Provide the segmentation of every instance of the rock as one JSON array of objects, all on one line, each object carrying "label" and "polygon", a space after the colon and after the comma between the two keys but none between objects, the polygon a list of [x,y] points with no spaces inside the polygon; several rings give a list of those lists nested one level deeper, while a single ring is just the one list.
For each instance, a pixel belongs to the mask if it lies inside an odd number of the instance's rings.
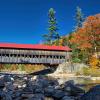
[{"label": "rock", "polygon": [[34,93],[39,93],[43,94],[44,92],[45,91],[41,88],[36,88],[34,91]]},{"label": "rock", "polygon": [[72,80],[70,80],[66,82],[65,81],[64,85],[70,85],[70,84],[74,85],[74,81]]},{"label": "rock", "polygon": [[0,100],[2,100],[4,96],[6,93],[4,91],[0,90]]},{"label": "rock", "polygon": [[79,96],[80,94],[84,94],[86,92],[84,90],[80,88],[75,85],[74,85],[73,81],[67,81],[69,82],[65,82],[63,89],[65,91],[69,93],[70,93],[71,96]]},{"label": "rock", "polygon": [[68,62],[64,62],[60,64],[59,65],[56,70],[56,71],[52,74],[56,76],[57,74],[64,73],[68,74],[69,73],[75,73],[79,71],[81,71],[85,66],[87,69],[88,66],[82,63],[74,63]]},{"label": "rock", "polygon": [[55,89],[60,89],[58,90],[62,89],[60,85],[54,86]]},{"label": "rock", "polygon": [[[20,85],[18,85],[18,88],[21,89],[23,87]],[[24,86],[24,88],[25,88],[25,87]]]},{"label": "rock", "polygon": [[14,87],[12,82],[10,82],[6,84],[6,89],[9,91],[14,91]]},{"label": "rock", "polygon": [[0,100],[12,100],[11,94],[10,96],[7,92],[1,91],[0,92]]},{"label": "rock", "polygon": [[48,87],[44,89],[44,92],[45,96],[49,97],[53,95],[55,90],[53,86],[48,86]]},{"label": "rock", "polygon": [[79,99],[80,100],[100,100],[100,85],[96,85],[98,86],[95,86],[92,88]]},{"label": "rock", "polygon": [[0,80],[0,90],[1,90],[5,87],[5,83],[4,80]]},{"label": "rock", "polygon": [[74,100],[74,99],[68,96],[64,96],[61,100]]},{"label": "rock", "polygon": [[26,87],[22,90],[25,92],[33,92],[33,85],[31,81],[27,80],[26,83]]},{"label": "rock", "polygon": [[13,100],[21,100],[21,97],[16,97],[18,98],[14,98]]},{"label": "rock", "polygon": [[6,84],[6,88],[7,94],[12,97],[13,97],[13,92],[14,94],[15,90],[14,86],[12,82],[10,82]]},{"label": "rock", "polygon": [[13,99],[20,97],[21,97],[22,93],[23,92],[18,90],[16,91],[15,91],[13,95]]},{"label": "rock", "polygon": [[40,75],[39,75],[36,80],[36,84],[40,85],[42,88],[46,87],[50,84],[49,83],[48,79],[47,79],[44,77]]},{"label": "rock", "polygon": [[11,82],[13,80],[11,78],[13,77],[6,75],[4,77],[4,81],[7,82]]},{"label": "rock", "polygon": [[28,94],[29,93],[25,94],[22,94],[21,97],[22,100],[27,99],[28,100],[28,99],[33,97],[35,95],[30,93]]},{"label": "rock", "polygon": [[59,85],[58,81],[55,79],[48,77],[46,77],[39,75],[36,80],[36,84],[38,84],[42,86],[44,89],[44,87],[48,87],[50,84],[50,86],[54,86]]},{"label": "rock", "polygon": [[28,80],[28,78],[26,77],[24,77],[23,80]]},{"label": "rock", "polygon": [[22,90],[25,92],[28,92],[33,93],[33,89],[30,87],[26,87]]},{"label": "rock", "polygon": [[58,99],[56,100],[61,99],[66,95],[67,95],[64,91],[60,90],[55,90],[52,96],[54,97],[52,98]]},{"label": "rock", "polygon": [[26,84],[23,84],[22,87],[25,88],[26,86]]},{"label": "rock", "polygon": [[31,81],[33,81],[37,79],[37,76],[33,76],[31,79]]},{"label": "rock", "polygon": [[59,84],[59,82],[55,79],[51,79],[53,80],[47,80],[49,81],[49,85],[54,86],[58,86]]},{"label": "rock", "polygon": [[45,96],[42,94],[36,94],[31,98],[27,100],[45,100]]},{"label": "rock", "polygon": [[0,75],[0,79],[4,78],[4,75]]},{"label": "rock", "polygon": [[[84,91],[73,83],[75,82],[71,80],[66,82],[65,83],[63,86],[59,85],[58,81],[55,79],[51,77],[46,77],[45,75],[45,77],[41,75],[37,76],[35,79],[31,79],[32,75],[31,77],[27,76],[19,75],[8,76],[6,75],[0,78],[0,100],[46,100],[45,97],[50,97],[51,99],[52,100],[73,100],[73,98],[76,99],[79,97],[79,99],[81,95]],[[17,87],[19,86],[20,88]]]}]

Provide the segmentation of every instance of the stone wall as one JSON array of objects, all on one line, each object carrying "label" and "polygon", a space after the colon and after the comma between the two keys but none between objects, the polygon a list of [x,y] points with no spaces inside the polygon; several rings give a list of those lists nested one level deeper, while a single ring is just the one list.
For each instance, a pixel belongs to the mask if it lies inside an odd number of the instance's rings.
[{"label": "stone wall", "polygon": [[73,63],[69,62],[65,62],[61,64],[60,64],[57,69],[54,73],[74,73],[79,71],[84,67],[88,67],[88,66],[82,63],[81,64],[79,63]]}]

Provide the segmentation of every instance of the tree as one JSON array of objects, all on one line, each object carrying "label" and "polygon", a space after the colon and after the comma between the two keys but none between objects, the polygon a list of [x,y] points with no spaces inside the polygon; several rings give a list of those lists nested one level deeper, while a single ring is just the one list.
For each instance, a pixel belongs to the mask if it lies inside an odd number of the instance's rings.
[{"label": "tree", "polygon": [[83,20],[83,15],[82,11],[80,7],[77,7],[76,10],[76,16],[75,14],[76,24],[75,31],[77,31],[81,26],[82,28],[82,23],[84,19]]},{"label": "tree", "polygon": [[99,48],[100,46],[100,41],[99,43],[100,39],[100,14],[98,14],[96,15],[87,17],[83,25],[84,28],[86,32],[88,39],[89,42],[91,43],[93,52],[97,52],[97,48]]},{"label": "tree", "polygon": [[[70,41],[72,44],[76,44],[76,48],[80,50],[80,52],[79,52],[81,55],[82,59],[86,59],[87,57],[88,55],[88,57],[92,55],[92,54],[97,52],[97,50],[100,46],[100,41],[99,43],[100,39],[100,14],[98,14],[96,15],[87,17],[85,21],[83,23],[82,27],[80,28],[75,32],[74,33]],[[89,51],[93,50],[92,51],[92,52]]]},{"label": "tree", "polygon": [[[60,37],[58,32],[56,31],[58,30],[57,26],[57,22],[55,17],[55,13],[56,13],[54,9],[52,8],[50,8],[49,11],[48,15],[49,19],[48,24],[49,22],[49,26],[48,31],[49,31],[47,35],[46,33],[43,37],[45,38],[46,42],[46,44],[52,45],[54,40],[58,40],[59,42]],[[59,44],[58,42],[57,46]]]},{"label": "tree", "polygon": [[[82,11],[80,7],[77,7],[76,10],[75,18],[76,24],[74,31],[70,34],[69,35],[69,39],[68,37],[69,41],[69,44],[72,49],[72,60],[75,62],[80,62],[81,60],[79,53],[80,53],[80,49],[78,48],[79,44],[78,42],[80,35],[81,34],[76,34],[77,32],[82,26],[84,20]],[[78,41],[77,39],[78,37]]]}]

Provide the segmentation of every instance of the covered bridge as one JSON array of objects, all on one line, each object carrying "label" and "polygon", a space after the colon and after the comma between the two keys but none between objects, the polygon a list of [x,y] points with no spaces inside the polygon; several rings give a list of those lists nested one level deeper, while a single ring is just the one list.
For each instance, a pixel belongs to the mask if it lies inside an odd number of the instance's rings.
[{"label": "covered bridge", "polygon": [[51,46],[39,44],[23,44],[7,43],[0,43],[0,63],[9,63],[7,64],[11,63],[20,64],[26,63],[35,64],[51,64],[49,65],[55,64],[59,64],[69,60],[70,59],[71,49],[69,47],[65,46]]}]

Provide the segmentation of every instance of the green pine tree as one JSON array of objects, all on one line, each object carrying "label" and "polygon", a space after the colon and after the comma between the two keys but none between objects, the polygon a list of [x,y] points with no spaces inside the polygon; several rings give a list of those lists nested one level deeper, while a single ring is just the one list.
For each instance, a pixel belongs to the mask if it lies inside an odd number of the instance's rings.
[{"label": "green pine tree", "polygon": [[51,45],[52,45],[54,40],[59,40],[60,37],[58,32],[56,31],[58,30],[57,26],[57,22],[55,17],[55,13],[56,13],[54,9],[52,8],[50,8],[49,11],[48,15],[49,19],[48,24],[49,22],[48,32],[49,33],[42,36],[45,38],[45,43]]},{"label": "green pine tree", "polygon": [[76,9],[76,13],[75,17],[76,23],[75,31],[77,31],[81,26],[82,28],[82,24],[84,20],[82,11],[80,7],[77,7]]}]

